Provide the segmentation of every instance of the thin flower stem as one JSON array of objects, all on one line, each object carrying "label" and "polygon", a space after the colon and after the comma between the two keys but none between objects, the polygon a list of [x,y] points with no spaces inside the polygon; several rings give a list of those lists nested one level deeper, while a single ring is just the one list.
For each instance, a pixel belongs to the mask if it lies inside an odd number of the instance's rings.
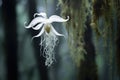
[{"label": "thin flower stem", "polygon": [[47,0],[45,0],[45,11],[47,14],[48,9],[47,11]]}]

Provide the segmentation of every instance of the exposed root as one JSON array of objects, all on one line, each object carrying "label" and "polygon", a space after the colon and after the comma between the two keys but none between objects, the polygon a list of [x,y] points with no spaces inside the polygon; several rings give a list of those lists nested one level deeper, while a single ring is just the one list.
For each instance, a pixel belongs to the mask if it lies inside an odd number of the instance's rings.
[{"label": "exposed root", "polygon": [[[44,49],[43,50],[43,55],[42,53],[43,57],[45,57],[46,58],[45,65],[49,67],[50,65],[51,67],[51,65],[55,59],[55,54],[54,49],[55,47],[58,43],[58,38],[55,34],[51,32],[50,34],[49,32],[49,35],[45,33],[41,36],[41,39],[40,44],[42,48],[42,45]],[[40,49],[41,51],[41,48]]]}]

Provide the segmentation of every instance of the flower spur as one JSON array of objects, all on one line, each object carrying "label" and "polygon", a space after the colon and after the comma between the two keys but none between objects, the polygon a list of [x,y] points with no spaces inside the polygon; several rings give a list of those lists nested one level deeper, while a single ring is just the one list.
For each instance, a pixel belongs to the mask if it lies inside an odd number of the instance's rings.
[{"label": "flower spur", "polygon": [[44,47],[44,51],[43,52],[44,56],[46,59],[45,65],[50,66],[53,62],[54,59],[55,61],[54,54],[55,56],[54,51],[54,49],[56,45],[58,40],[58,36],[62,36],[66,37],[64,35],[57,32],[52,25],[53,22],[65,22],[69,20],[69,16],[68,15],[67,19],[64,19],[59,16],[55,15],[53,15],[48,18],[47,17],[46,13],[42,12],[43,13],[36,13],[34,14],[34,18],[27,27],[26,25],[25,28],[32,28],[34,30],[38,30],[42,29],[41,30],[37,35],[33,36],[33,37],[32,39],[36,37],[41,37],[40,45]]}]

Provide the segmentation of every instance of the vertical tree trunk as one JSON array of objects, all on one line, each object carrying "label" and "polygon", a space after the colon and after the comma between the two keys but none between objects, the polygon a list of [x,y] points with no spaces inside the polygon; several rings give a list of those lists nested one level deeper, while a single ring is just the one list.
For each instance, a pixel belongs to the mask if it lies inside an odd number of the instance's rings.
[{"label": "vertical tree trunk", "polygon": [[[69,42],[70,41],[72,42],[68,43],[71,45],[69,46],[73,46],[71,49],[72,55],[73,57],[80,67],[79,69],[79,73],[78,76],[79,76],[78,80],[96,80],[98,79],[96,66],[95,59],[95,51],[92,41],[92,33],[89,23],[90,25],[90,18],[88,18],[92,16],[88,15],[92,13],[90,13],[91,11],[90,7],[91,5],[91,0],[60,0],[60,1],[62,8],[62,14],[65,15],[69,15],[70,17],[70,19],[67,25],[68,29],[69,38],[68,39],[70,38]],[[88,52],[87,53],[87,54],[84,53]],[[87,20],[87,24],[86,22]],[[84,61],[83,59],[84,57]]]},{"label": "vertical tree trunk", "polygon": [[117,8],[117,12],[116,10],[117,14],[117,39],[116,43],[117,47],[117,52],[116,56],[117,64],[117,70],[119,78],[120,80],[120,14],[119,16],[120,12],[120,8],[119,4],[120,6],[120,1],[118,0],[114,0],[116,1],[116,5],[115,5]]},{"label": "vertical tree trunk", "polygon": [[[116,42],[117,46],[117,54],[116,59],[117,57],[116,61],[117,59],[117,67],[118,69],[117,70],[119,78],[120,80],[120,35],[116,36],[118,37],[117,40],[117,44]],[[120,34],[120,29],[118,29],[118,33]]]},{"label": "vertical tree trunk", "polygon": [[85,34],[85,39],[84,37],[85,41],[85,45],[86,43],[85,48],[87,52],[87,55],[85,55],[85,60],[81,62],[81,65],[79,70],[80,70],[79,76],[79,80],[98,80],[97,71],[97,66],[95,62],[95,50],[94,46],[92,42],[92,31],[89,24],[90,24],[90,19],[87,19],[87,23],[86,24],[87,28]]},{"label": "vertical tree trunk", "polygon": [[17,39],[17,31],[16,27],[17,29],[16,24],[16,13],[15,8],[16,4],[15,0],[3,0],[3,7],[2,5],[3,13],[4,24],[5,36],[5,45],[6,59],[7,74],[7,80],[17,80],[18,75],[18,71],[17,58],[17,47],[18,49],[17,44],[18,44]]},{"label": "vertical tree trunk", "polygon": [[[36,58],[37,65],[40,75],[41,80],[48,80],[47,67],[46,69],[45,63],[45,59],[43,58],[44,57],[39,55],[43,53],[41,51],[40,53],[40,49],[39,42],[40,38],[36,38],[38,39],[34,39],[33,42],[34,49],[35,53],[34,56],[35,54],[35,60]],[[32,20],[33,18],[34,13],[36,13],[36,0],[29,0],[28,5],[29,3],[29,19]],[[36,32],[31,29],[30,31],[32,36],[37,34],[36,33]]]}]

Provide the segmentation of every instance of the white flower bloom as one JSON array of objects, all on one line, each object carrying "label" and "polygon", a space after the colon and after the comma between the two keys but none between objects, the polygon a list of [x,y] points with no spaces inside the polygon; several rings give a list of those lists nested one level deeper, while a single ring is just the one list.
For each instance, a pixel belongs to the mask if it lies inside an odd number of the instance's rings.
[{"label": "white flower bloom", "polygon": [[45,65],[50,66],[53,62],[54,59],[55,61],[54,54],[54,49],[56,45],[56,44],[58,41],[58,36],[64,36],[64,35],[57,32],[54,28],[51,23],[56,22],[65,22],[69,20],[69,16],[68,15],[67,19],[64,19],[56,15],[53,15],[48,18],[47,17],[46,13],[36,13],[34,14],[34,18],[27,27],[26,25],[25,28],[31,28],[35,30],[40,30],[41,28],[41,30],[35,37],[34,35],[32,39],[36,37],[41,37],[40,45],[44,47],[43,55],[44,54],[43,56],[47,59],[46,60]]}]

